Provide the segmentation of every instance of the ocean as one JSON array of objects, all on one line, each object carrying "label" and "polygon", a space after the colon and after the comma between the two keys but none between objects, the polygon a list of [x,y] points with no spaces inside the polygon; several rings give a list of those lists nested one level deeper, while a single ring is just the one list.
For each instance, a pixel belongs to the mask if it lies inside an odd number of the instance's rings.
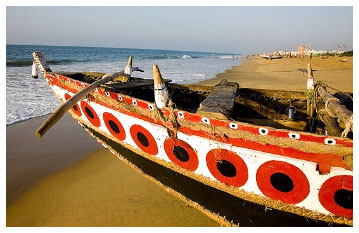
[{"label": "ocean", "polygon": [[133,73],[133,76],[152,79],[152,65],[156,63],[159,67],[163,78],[170,79],[176,83],[196,83],[206,79],[215,78],[217,74],[223,72],[233,66],[240,64],[245,55],[236,55],[234,60],[232,54],[202,52],[148,49],[116,48],[92,47],[58,46],[20,45],[6,45],[6,121],[7,125],[51,113],[60,105],[60,101],[55,97],[47,83],[41,76],[37,80],[31,79],[32,52],[37,51],[42,51],[49,65],[53,71],[95,71],[99,72],[112,73],[124,70],[129,56],[133,56],[133,66],[136,66],[145,71],[144,73],[137,72]]}]

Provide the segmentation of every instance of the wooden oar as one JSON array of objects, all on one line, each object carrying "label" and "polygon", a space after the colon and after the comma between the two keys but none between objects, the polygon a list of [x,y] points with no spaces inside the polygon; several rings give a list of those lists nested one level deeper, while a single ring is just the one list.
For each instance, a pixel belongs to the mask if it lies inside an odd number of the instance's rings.
[{"label": "wooden oar", "polygon": [[99,80],[93,83],[89,86],[76,94],[63,104],[55,111],[54,111],[48,119],[41,125],[35,133],[36,138],[41,138],[51,127],[57,123],[59,119],[63,116],[65,112],[67,112],[70,108],[94,89],[102,84],[106,83],[110,81],[119,76],[121,76],[125,73],[122,71],[109,75],[110,74],[105,75]]}]

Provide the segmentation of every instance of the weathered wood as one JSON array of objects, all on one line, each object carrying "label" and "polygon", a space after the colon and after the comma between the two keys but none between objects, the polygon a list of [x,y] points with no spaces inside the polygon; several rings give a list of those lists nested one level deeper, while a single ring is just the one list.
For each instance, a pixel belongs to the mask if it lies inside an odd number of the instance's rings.
[{"label": "weathered wood", "polygon": [[[304,69],[303,68],[301,69],[297,69],[297,70],[302,72],[303,76],[306,78],[308,78],[308,68]],[[319,70],[316,70],[312,69],[311,71],[314,72]],[[311,77],[313,77],[313,73],[312,72]]]},{"label": "weathered wood", "polygon": [[319,119],[323,122],[326,128],[328,135],[332,136],[336,136],[340,137],[342,133],[343,129],[341,129],[337,120],[329,115],[325,109],[325,107],[324,103],[318,103],[317,106],[317,111]]},{"label": "weathered wood", "polygon": [[40,69],[43,74],[43,75],[47,72],[52,72],[52,71],[48,65],[44,57],[43,53],[39,51],[34,51],[32,55],[33,55],[34,61],[39,67]]},{"label": "weathered wood", "polygon": [[218,118],[221,114],[225,115],[220,118],[227,118],[231,113],[234,106],[236,95],[239,87],[238,83],[227,82],[227,80],[222,80],[207,97],[207,98],[203,100],[197,112],[199,115],[206,116],[210,116],[213,112]]},{"label": "weathered wood", "polygon": [[325,124],[326,128],[327,134],[331,136],[335,136],[340,137],[342,133],[342,131],[340,128],[338,122],[335,120],[336,119],[331,117],[327,114],[319,114],[318,116],[321,121]]},{"label": "weathered wood", "polygon": [[304,131],[307,129],[308,125],[309,124],[305,121],[295,121],[279,119],[268,119],[248,118],[237,118],[236,120],[240,121],[245,122],[256,125],[273,127],[273,128],[295,130],[300,131]]},{"label": "weathered wood", "polygon": [[[282,98],[288,99],[292,99],[305,100],[307,97],[304,92],[300,91],[280,90],[258,89],[252,88],[247,88],[241,87],[238,92],[239,96],[244,95],[242,94],[249,96],[253,94],[254,95],[261,96],[261,95],[273,98],[283,99]],[[212,91],[214,90],[214,86],[209,86],[190,84],[169,84],[168,87],[171,88],[176,88],[178,87],[190,90],[191,91],[203,92],[207,93]]]},{"label": "weathered wood", "polygon": [[[338,99],[328,92],[325,87],[321,86],[317,88],[318,92],[324,103],[326,103],[327,107],[326,111],[328,112],[329,109],[329,116],[331,115],[337,118],[338,118],[339,121],[345,125],[349,124],[351,120],[353,113],[340,103]],[[351,125],[351,131],[353,131],[353,125]]]},{"label": "weathered wood", "polygon": [[314,93],[313,92],[314,88],[314,81],[312,68],[310,63],[308,63],[307,68],[306,77],[307,75],[307,91],[309,92],[308,94],[307,103],[307,112],[308,116],[313,117],[314,113],[314,105],[312,99],[313,95],[309,95],[309,93]]},{"label": "weathered wood", "polygon": [[54,111],[50,116],[39,128],[35,133],[36,138],[41,138],[50,128],[58,122],[64,114],[66,112],[75,104],[80,100],[83,98],[94,89],[102,84],[112,80],[114,78],[120,76],[118,75],[123,75],[123,72],[119,72],[111,75],[106,75],[101,79],[95,82],[86,88],[76,94]]},{"label": "weathered wood", "polygon": [[[268,106],[269,104],[264,103],[260,103],[256,101],[249,99],[245,99],[237,96],[236,100],[242,105],[249,108],[259,114],[269,119],[288,119],[288,115],[284,113],[280,113],[274,109]],[[298,109],[298,106],[294,106],[297,108],[296,111],[296,118],[305,118],[306,116],[306,112],[307,111]],[[278,101],[279,105],[282,102]],[[303,103],[303,107],[304,105],[306,103]]]},{"label": "weathered wood", "polygon": [[[151,79],[140,79],[142,80],[133,79],[133,80],[126,82],[120,82],[110,83],[104,84],[105,87],[109,89],[116,91],[114,92],[119,91],[125,89],[139,87],[148,86],[152,86],[154,85],[154,81]],[[172,81],[173,80],[165,79],[164,82],[167,83]]]}]

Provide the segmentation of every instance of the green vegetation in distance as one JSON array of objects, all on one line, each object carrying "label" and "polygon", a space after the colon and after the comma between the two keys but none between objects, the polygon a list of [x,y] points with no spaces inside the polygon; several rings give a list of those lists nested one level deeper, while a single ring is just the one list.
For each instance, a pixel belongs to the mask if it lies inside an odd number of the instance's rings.
[{"label": "green vegetation in distance", "polygon": [[351,57],[353,56],[353,50],[349,51],[347,51],[341,54],[340,55],[340,56],[344,56]]}]

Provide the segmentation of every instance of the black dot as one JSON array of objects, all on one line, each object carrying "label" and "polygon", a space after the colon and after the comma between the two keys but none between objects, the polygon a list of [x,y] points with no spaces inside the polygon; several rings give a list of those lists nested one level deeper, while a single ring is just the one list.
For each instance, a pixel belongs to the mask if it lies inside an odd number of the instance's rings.
[{"label": "black dot", "polygon": [[189,156],[186,150],[179,146],[175,146],[173,149],[173,152],[176,158],[183,162],[187,162],[189,160]]},{"label": "black dot", "polygon": [[340,206],[347,209],[353,209],[353,191],[351,191],[344,189],[340,189],[335,192],[334,197],[335,202]]},{"label": "black dot", "polygon": [[261,132],[264,134],[266,131],[262,129]]},{"label": "black dot", "polygon": [[78,109],[76,105],[74,105],[73,108],[76,112]]},{"label": "black dot", "polygon": [[329,143],[327,144],[332,144],[334,142],[331,140],[326,141]]},{"label": "black dot", "polygon": [[275,173],[271,175],[270,180],[271,183],[273,187],[279,191],[284,192],[289,192],[293,190],[294,186],[293,182],[291,178],[285,174],[281,173]]},{"label": "black dot", "polygon": [[120,132],[120,131],[117,125],[114,121],[110,120],[108,121],[109,125],[113,131],[117,134],[121,133]]},{"label": "black dot", "polygon": [[237,172],[235,166],[233,164],[226,160],[218,160],[216,164],[217,168],[222,175],[228,177],[232,177],[236,176]]},{"label": "black dot", "polygon": [[94,116],[91,110],[87,107],[85,107],[85,110],[88,116],[92,119],[94,119]]},{"label": "black dot", "polygon": [[143,146],[147,147],[149,146],[149,142],[147,138],[142,132],[138,132],[136,135],[136,136],[138,140]]}]

